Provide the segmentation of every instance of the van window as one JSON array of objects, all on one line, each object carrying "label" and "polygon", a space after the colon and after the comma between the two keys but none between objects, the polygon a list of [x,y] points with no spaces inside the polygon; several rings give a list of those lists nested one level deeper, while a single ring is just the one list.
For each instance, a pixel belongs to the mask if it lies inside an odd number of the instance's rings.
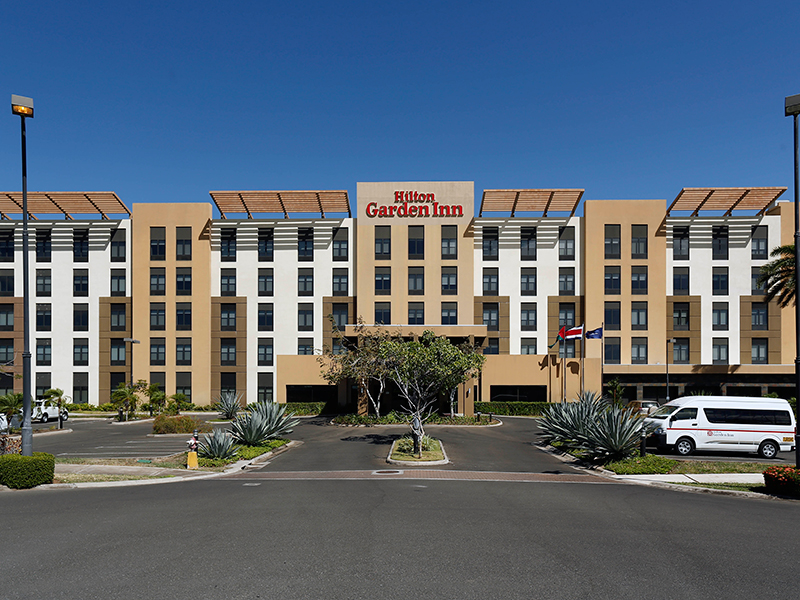
[{"label": "van window", "polygon": [[673,418],[673,420],[692,420],[697,418],[697,408],[683,408],[677,412]]},{"label": "van window", "polygon": [[757,409],[732,409],[704,408],[705,415],[710,423],[720,423],[754,425],[791,425],[791,417],[788,411]]}]

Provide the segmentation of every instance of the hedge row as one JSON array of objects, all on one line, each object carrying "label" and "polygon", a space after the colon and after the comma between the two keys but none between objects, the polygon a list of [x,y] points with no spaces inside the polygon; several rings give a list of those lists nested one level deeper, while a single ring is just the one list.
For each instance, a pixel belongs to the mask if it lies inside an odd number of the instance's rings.
[{"label": "hedge row", "polygon": [[17,454],[9,454],[0,456],[0,484],[16,489],[28,489],[39,485],[52,483],[54,478],[54,455],[46,453],[36,452],[31,456],[24,456]]},{"label": "hedge row", "polygon": [[495,415],[524,416],[541,416],[550,403],[546,402],[475,402],[474,410],[483,414],[491,413]]},{"label": "hedge row", "polygon": [[286,404],[286,413],[293,413],[298,416],[315,415],[323,414],[325,410],[326,404],[325,402],[290,402]]}]

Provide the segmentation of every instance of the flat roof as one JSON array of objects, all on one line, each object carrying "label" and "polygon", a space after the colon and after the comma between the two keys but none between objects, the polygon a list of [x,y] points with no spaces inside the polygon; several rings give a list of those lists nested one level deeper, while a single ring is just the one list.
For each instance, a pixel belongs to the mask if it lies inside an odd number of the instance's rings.
[{"label": "flat roof", "polygon": [[668,217],[671,211],[691,211],[693,216],[697,216],[701,210],[718,211],[725,211],[725,216],[729,216],[735,210],[745,210],[756,211],[761,215],[786,191],[786,187],[719,187],[715,188],[683,188],[667,210]]},{"label": "flat roof", "polygon": [[[68,220],[74,220],[72,214],[99,214],[104,219],[109,220],[108,214],[122,214],[131,215],[129,210],[114,192],[27,192],[27,205],[29,217],[37,221],[36,215],[48,215],[57,214],[62,215]],[[9,215],[22,215],[22,192],[0,192],[0,219],[12,220]]]},{"label": "flat roof", "polygon": [[265,213],[282,213],[285,218],[289,218],[289,213],[320,213],[323,219],[327,212],[334,213],[346,213],[351,218],[350,204],[347,191],[339,190],[323,190],[321,191],[213,191],[209,192],[220,213],[222,219],[227,219],[227,213],[246,214],[248,219],[254,218],[252,214]]},{"label": "flat roof", "polygon": [[483,216],[483,212],[509,212],[512,218],[517,211],[526,212],[541,212],[545,218],[550,211],[557,212],[568,212],[573,216],[585,189],[498,189],[494,190],[484,190],[478,217]]}]

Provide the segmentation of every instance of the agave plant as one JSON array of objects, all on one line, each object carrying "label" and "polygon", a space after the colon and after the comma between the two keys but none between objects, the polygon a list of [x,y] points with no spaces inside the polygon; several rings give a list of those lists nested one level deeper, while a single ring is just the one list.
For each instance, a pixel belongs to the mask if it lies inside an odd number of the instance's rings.
[{"label": "agave plant", "polygon": [[612,406],[600,412],[584,431],[582,447],[590,458],[604,462],[624,459],[634,454],[637,450],[641,441],[641,437],[649,433],[643,417],[633,410]]},{"label": "agave plant", "polygon": [[291,418],[293,414],[285,415],[285,406],[276,403],[261,402],[248,405],[244,414],[237,417],[231,424],[231,432],[235,440],[239,443],[250,446],[259,445],[270,439],[274,439],[292,432],[294,426],[300,421]]},{"label": "agave plant", "polygon": [[227,432],[220,429],[216,429],[209,435],[204,435],[203,440],[198,443],[198,456],[202,458],[219,459],[228,459],[233,457],[237,452],[233,437]]},{"label": "agave plant", "polygon": [[237,394],[233,392],[226,392],[219,395],[214,407],[219,411],[222,418],[232,420],[236,418],[238,413],[241,409],[241,401],[242,395],[241,393]]},{"label": "agave plant", "polygon": [[586,435],[586,430],[597,418],[600,413],[607,409],[607,403],[598,394],[584,394],[580,401],[554,404],[548,408],[539,424],[543,432],[543,439],[549,443],[558,442],[569,448],[582,448]]}]

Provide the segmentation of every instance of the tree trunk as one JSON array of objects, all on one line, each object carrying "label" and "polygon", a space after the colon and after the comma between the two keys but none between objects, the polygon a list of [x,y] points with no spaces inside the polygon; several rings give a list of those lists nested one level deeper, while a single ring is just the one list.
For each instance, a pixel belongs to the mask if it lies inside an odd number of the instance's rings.
[{"label": "tree trunk", "polygon": [[368,415],[369,409],[369,402],[366,387],[369,383],[362,380],[359,383],[359,389],[357,407],[357,414],[365,416]]}]

